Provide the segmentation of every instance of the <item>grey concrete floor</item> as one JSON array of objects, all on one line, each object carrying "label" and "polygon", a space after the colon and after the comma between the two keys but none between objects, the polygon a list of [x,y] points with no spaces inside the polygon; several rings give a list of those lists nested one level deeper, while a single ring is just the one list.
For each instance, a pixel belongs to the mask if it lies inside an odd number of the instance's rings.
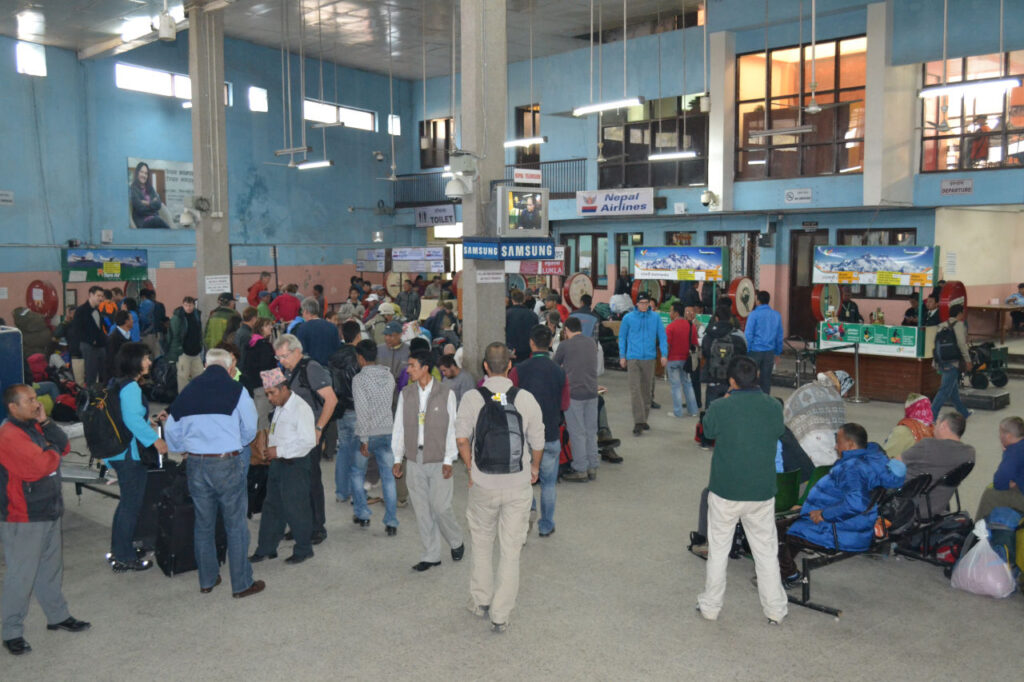
[{"label": "grey concrete floor", "polygon": [[[726,605],[717,623],[703,622],[693,608],[704,581],[704,563],[684,550],[689,531],[695,528],[698,497],[707,480],[710,455],[693,444],[694,420],[672,418],[668,385],[658,381],[657,398],[664,408],[651,414],[651,431],[639,438],[632,437],[625,373],[609,372],[600,381],[609,387],[609,414],[625,463],[602,466],[596,482],[559,484],[555,535],[542,540],[533,532],[522,554],[520,597],[507,634],[496,635],[467,611],[469,560],[454,564],[445,553],[443,565],[420,575],[409,570],[420,554],[412,508],[399,509],[399,536],[386,538],[378,506],[368,532],[352,525],[350,505],[333,502],[333,464],[324,466],[329,536],[312,560],[293,568],[276,559],[255,566],[255,576],[268,582],[264,594],[233,601],[227,581],[207,596],[199,593],[195,572],[167,579],[157,568],[141,574],[113,575],[104,562],[115,501],[87,491],[79,503],[67,484],[64,524],[65,592],[73,614],[94,624],[87,633],[47,632],[42,611],[33,603],[24,634],[35,650],[19,659],[0,651],[0,680],[116,680],[129,679],[198,680],[363,679],[399,676],[422,679],[676,679],[685,678],[766,680],[792,676],[816,679],[931,679],[970,674],[977,679],[1013,679],[1020,675],[1011,652],[1019,648],[1024,601],[1019,594],[999,601],[951,590],[940,568],[900,558],[854,558],[814,573],[814,598],[844,610],[841,620],[793,605],[782,627],[769,627],[760,612],[749,560],[730,561]],[[995,431],[1000,418],[1020,412],[1024,391],[1016,380],[1010,384],[1015,406],[997,413],[978,412],[970,421],[965,439],[979,449],[978,466],[962,487],[964,507],[972,512],[1001,455]],[[848,406],[848,418],[866,425],[873,439],[882,440],[902,414],[902,406],[875,402]],[[456,513],[464,520],[466,476],[456,473]],[[258,518],[251,525],[254,547]]]}]

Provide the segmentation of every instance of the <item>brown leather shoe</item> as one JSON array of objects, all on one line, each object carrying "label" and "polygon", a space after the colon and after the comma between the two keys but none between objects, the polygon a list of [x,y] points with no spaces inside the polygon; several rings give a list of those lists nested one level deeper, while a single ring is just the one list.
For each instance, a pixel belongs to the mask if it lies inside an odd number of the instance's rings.
[{"label": "brown leather shoe", "polygon": [[265,582],[261,580],[255,580],[250,587],[240,592],[233,593],[233,598],[242,598],[260,593],[265,589]]},{"label": "brown leather shoe", "polygon": [[204,594],[208,594],[217,586],[221,584],[222,580],[220,575],[218,575],[216,580],[214,584],[207,588],[200,588],[200,592]]}]

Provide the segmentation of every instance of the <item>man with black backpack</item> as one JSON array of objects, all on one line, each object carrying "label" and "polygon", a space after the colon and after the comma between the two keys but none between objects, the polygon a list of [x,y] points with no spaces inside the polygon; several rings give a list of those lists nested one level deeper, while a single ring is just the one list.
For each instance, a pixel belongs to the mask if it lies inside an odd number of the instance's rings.
[{"label": "man with black backpack", "polygon": [[966,341],[967,333],[964,321],[965,313],[963,305],[957,304],[949,307],[949,319],[939,324],[935,339],[933,358],[933,365],[941,376],[941,385],[932,403],[933,418],[937,419],[940,410],[948,400],[957,411],[966,418],[972,414],[962,403],[959,390],[961,368],[968,373],[973,369]]},{"label": "man with black backpack", "polygon": [[304,355],[302,344],[294,335],[284,334],[274,343],[275,357],[284,368],[289,388],[305,400],[313,410],[316,420],[317,445],[310,451],[311,502],[313,517],[313,532],[312,541],[314,545],[320,544],[327,536],[325,525],[324,492],[320,465],[324,441],[324,432],[334,413],[338,400],[333,389],[333,382],[330,372],[317,362]]},{"label": "man with black backpack", "polygon": [[360,369],[355,346],[360,340],[361,330],[359,323],[353,320],[348,320],[339,325],[344,344],[330,355],[329,368],[332,380],[332,387],[338,401],[334,416],[337,426],[337,455],[335,465],[336,500],[343,503],[351,498],[352,474],[351,469],[354,459],[359,454],[360,443],[355,433],[356,417],[353,400],[352,381]]},{"label": "man with black backpack", "polygon": [[[747,354],[747,346],[743,333],[732,324],[731,307],[727,303],[718,305],[714,320],[707,328],[701,346],[701,351],[705,361],[703,369],[703,380],[706,385],[703,416],[715,400],[725,395],[729,388],[727,371],[732,358]],[[699,432],[702,447],[710,447],[710,442],[703,437],[703,431],[700,427]]]},{"label": "man with black backpack", "polygon": [[[473,552],[469,609],[475,616],[490,618],[492,630],[497,633],[505,632],[518,593],[520,551],[526,539],[532,498],[531,484],[537,481],[543,453],[545,432],[541,409],[536,400],[528,391],[515,388],[507,377],[512,364],[509,350],[503,343],[495,342],[486,347],[483,364],[487,377],[482,387],[465,395],[459,408],[455,435],[460,456],[470,474],[466,516],[469,526]],[[500,555],[496,577],[492,567],[493,544],[497,535]]]}]

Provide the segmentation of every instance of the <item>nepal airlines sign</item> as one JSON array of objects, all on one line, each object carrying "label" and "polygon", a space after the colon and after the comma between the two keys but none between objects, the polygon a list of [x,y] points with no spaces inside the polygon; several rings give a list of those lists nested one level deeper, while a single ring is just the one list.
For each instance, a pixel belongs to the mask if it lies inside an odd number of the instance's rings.
[{"label": "nepal airlines sign", "polygon": [[634,188],[627,190],[612,190],[578,191],[576,195],[577,211],[578,216],[601,216],[648,215],[654,213],[654,205],[653,188]]}]

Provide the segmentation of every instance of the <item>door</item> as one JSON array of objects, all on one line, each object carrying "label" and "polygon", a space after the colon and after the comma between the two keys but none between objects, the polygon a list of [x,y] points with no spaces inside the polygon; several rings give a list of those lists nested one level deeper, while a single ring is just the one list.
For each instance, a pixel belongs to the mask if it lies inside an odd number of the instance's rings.
[{"label": "door", "polygon": [[808,340],[815,339],[817,321],[813,314],[811,305],[813,262],[814,248],[828,244],[828,230],[819,230],[814,232],[796,231],[791,233],[790,269],[789,334],[796,335]]}]

